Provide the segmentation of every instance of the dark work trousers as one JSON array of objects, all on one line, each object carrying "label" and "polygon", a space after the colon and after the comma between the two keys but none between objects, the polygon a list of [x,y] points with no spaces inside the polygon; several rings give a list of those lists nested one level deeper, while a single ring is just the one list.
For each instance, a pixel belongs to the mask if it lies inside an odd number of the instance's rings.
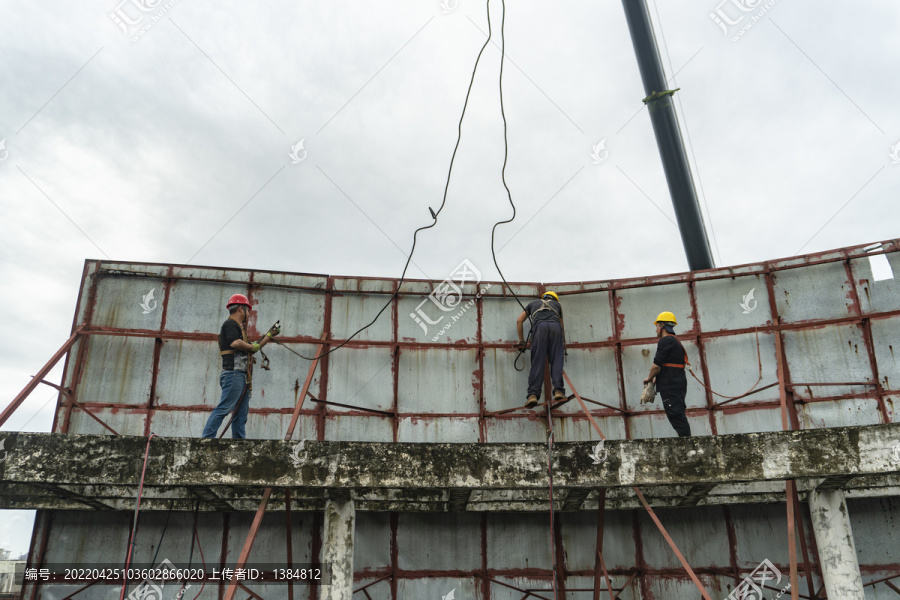
[{"label": "dark work trousers", "polygon": [[677,433],[679,437],[691,437],[691,431],[689,423],[686,416],[685,391],[677,390],[667,390],[660,392],[664,408],[669,421]]},{"label": "dark work trousers", "polygon": [[552,321],[539,321],[533,325],[531,347],[531,364],[528,382],[527,395],[535,395],[540,400],[544,377],[545,363],[549,358],[551,370],[551,382],[554,390],[559,389],[564,391],[563,378],[564,348],[563,331],[559,322]]}]

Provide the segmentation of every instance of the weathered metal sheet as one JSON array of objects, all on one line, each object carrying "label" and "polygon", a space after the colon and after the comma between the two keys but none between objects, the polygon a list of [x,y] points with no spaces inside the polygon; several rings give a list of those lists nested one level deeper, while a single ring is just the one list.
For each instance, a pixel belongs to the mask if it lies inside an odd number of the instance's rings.
[{"label": "weathered metal sheet", "polygon": [[768,293],[764,276],[758,275],[695,282],[695,290],[697,306],[697,317],[704,332],[762,327],[772,323]]},{"label": "weathered metal sheet", "polygon": [[81,384],[78,389],[78,397],[80,402],[109,403],[135,405],[146,405],[149,401],[153,367],[154,340],[147,338],[116,336],[93,336],[87,346],[85,361]]},{"label": "weathered metal sheet", "polygon": [[[431,295],[443,281],[408,281],[392,302],[397,280],[185,266],[88,261],[74,324],[95,332],[75,344],[67,360],[64,384],[100,418],[123,434],[197,437],[219,396],[216,340],[228,295],[246,293],[255,308],[248,330],[255,338],[280,318],[287,345],[310,357],[323,333],[339,344],[390,302],[378,322],[321,363],[311,379],[310,395],[356,409],[306,400],[293,439],[423,442],[547,442],[545,413],[524,410],[492,415],[524,404],[527,373],[513,369],[516,318],[522,309],[498,281],[463,286],[460,301],[439,307]],[[756,328],[759,332],[764,386],[777,382],[777,339],[783,339],[788,411],[802,429],[897,421],[900,358],[893,347],[900,334],[900,284],[896,278],[874,282],[864,247],[696,273],[580,283],[515,283],[524,303],[548,288],[561,292],[570,347],[566,370],[582,396],[629,412],[587,403],[609,439],[675,436],[659,401],[640,406],[638,398],[655,349],[653,319],[664,309],[677,313],[679,334],[698,378],[728,397],[746,391],[757,378]],[[483,539],[481,515],[400,515],[397,530],[397,563],[392,565],[390,515],[361,512],[357,517],[357,573],[359,586],[397,569],[398,598],[440,597],[456,587],[456,598],[478,597],[484,584],[473,573],[494,569],[496,579],[523,588],[549,589],[550,539],[547,515],[488,514]],[[773,504],[662,510],[659,515],[695,569],[749,572],[765,558],[787,571],[785,506]],[[642,573],[620,597],[695,597],[696,591],[643,513],[607,512],[605,557],[617,587],[637,564]],[[695,435],[782,430],[778,385],[712,409],[726,399],[710,394],[689,376],[688,417]],[[310,363],[269,344],[272,372],[256,368],[248,437],[282,439]],[[46,561],[55,547],[67,557],[103,555],[122,560],[129,515],[72,516],[56,511],[51,529]],[[895,523],[900,507],[889,499],[848,500],[864,579],[896,571]],[[567,590],[592,587],[594,512],[560,515]],[[238,554],[251,515],[201,515],[199,530],[209,560],[220,559],[223,531],[229,557]],[[553,425],[557,442],[599,439],[574,399],[554,412]],[[278,561],[284,559],[284,513],[267,514],[254,551]],[[56,431],[110,434],[102,426],[62,398],[57,410]],[[166,498],[157,498],[142,518],[138,554],[148,555],[162,530]],[[191,516],[175,512],[163,548],[185,562],[190,546]],[[311,556],[319,533],[309,513],[294,513],[294,558]],[[705,572],[701,577],[715,597],[726,597],[735,579]],[[900,273],[900,245],[893,240],[882,245],[895,274]],[[520,598],[524,594],[490,582],[491,599]],[[373,599],[390,599],[391,583],[383,580],[368,590]],[[63,598],[59,586],[43,586],[37,598]],[[471,507],[497,501],[473,492]],[[269,587],[263,597],[284,598],[285,588]],[[411,315],[427,306],[425,327]],[[524,503],[547,503],[544,491]],[[217,589],[208,588],[200,598],[218,598]],[[594,492],[582,507],[597,506]],[[588,592],[569,592],[569,597],[590,597]],[[834,386],[804,386],[813,383],[841,383]]]},{"label": "weathered metal sheet", "polygon": [[617,292],[617,308],[621,330],[621,337],[625,339],[646,338],[655,337],[654,322],[660,312],[670,311],[675,314],[678,324],[676,332],[680,334],[696,330],[695,314],[692,307],[688,284],[683,283],[626,289]]},{"label": "weathered metal sheet", "polygon": [[397,542],[400,549],[398,567],[403,570],[427,571],[442,570],[474,570],[481,567],[481,516],[474,513],[433,515],[407,513],[400,516],[397,532]]},{"label": "weathered metal sheet", "polygon": [[781,271],[774,275],[774,298],[778,312],[783,322],[795,322],[844,317],[853,314],[858,314],[858,306],[855,299],[855,287],[849,279],[843,262],[828,263]]},{"label": "weathered metal sheet", "polygon": [[480,385],[475,349],[462,350],[452,349],[422,349],[400,351],[398,377],[398,403],[400,412],[425,414],[436,413],[451,413],[474,414],[479,413],[478,400],[478,389]]}]

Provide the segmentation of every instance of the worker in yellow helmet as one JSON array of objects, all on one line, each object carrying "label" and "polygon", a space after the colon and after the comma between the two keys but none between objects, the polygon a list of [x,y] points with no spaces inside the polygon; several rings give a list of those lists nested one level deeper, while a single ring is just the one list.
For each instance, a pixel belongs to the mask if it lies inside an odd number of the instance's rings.
[{"label": "worker in yellow helmet", "polygon": [[549,359],[554,400],[566,398],[563,381],[564,343],[563,314],[558,295],[552,291],[546,291],[539,300],[534,300],[527,305],[517,320],[518,346],[523,351],[526,343],[523,333],[524,320],[531,319],[531,364],[528,381],[527,395],[525,407],[529,408],[536,406],[540,398],[544,377],[545,362]]},{"label": "worker in yellow helmet", "polygon": [[656,353],[649,375],[644,381],[645,386],[650,381],[656,381],[656,389],[660,394],[668,420],[680,437],[691,437],[691,429],[686,417],[686,407],[685,400],[687,385],[685,370],[687,355],[684,348],[675,336],[674,327],[678,324],[673,312],[665,311],[660,313],[654,323],[659,340]]}]

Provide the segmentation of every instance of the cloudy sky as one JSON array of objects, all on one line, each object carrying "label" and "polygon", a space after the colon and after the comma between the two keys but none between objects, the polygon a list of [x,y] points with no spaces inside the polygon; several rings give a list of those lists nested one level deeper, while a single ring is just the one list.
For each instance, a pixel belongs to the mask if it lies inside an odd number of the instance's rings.
[{"label": "cloudy sky", "polygon": [[[7,224],[0,250],[6,341],[0,349],[0,406],[6,405],[68,336],[84,260],[102,258],[349,275],[399,277],[416,228],[431,223],[428,207],[440,206],[471,71],[489,30],[485,1],[267,2],[160,0],[17,3],[4,0],[0,30],[0,208]],[[728,0],[648,2],[675,99],[716,263],[734,265],[898,237],[900,111],[896,110],[900,67],[900,3],[884,0],[828,6],[811,0]],[[509,141],[508,181],[518,212],[514,222],[497,230],[498,259],[508,280],[559,281],[610,279],[687,270],[621,4],[616,0],[555,3],[518,0],[508,6],[503,89]],[[436,227],[420,235],[409,276],[442,279],[465,257],[489,279],[497,279],[490,252],[490,227],[513,214],[501,183],[503,132],[498,93],[501,3],[489,6],[494,35],[479,64],[443,211]],[[44,386],[18,410],[3,430],[48,431],[54,394]],[[0,520],[0,546],[26,551],[30,514],[9,511]]]}]

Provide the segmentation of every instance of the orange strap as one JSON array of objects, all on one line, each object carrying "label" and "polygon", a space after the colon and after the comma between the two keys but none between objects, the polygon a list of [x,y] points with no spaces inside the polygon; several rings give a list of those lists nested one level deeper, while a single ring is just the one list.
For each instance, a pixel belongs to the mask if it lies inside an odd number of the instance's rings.
[{"label": "orange strap", "polygon": [[686,365],[690,365],[687,355],[685,351],[684,360],[685,364],[664,363],[660,366],[675,368],[679,368],[684,369]]}]

